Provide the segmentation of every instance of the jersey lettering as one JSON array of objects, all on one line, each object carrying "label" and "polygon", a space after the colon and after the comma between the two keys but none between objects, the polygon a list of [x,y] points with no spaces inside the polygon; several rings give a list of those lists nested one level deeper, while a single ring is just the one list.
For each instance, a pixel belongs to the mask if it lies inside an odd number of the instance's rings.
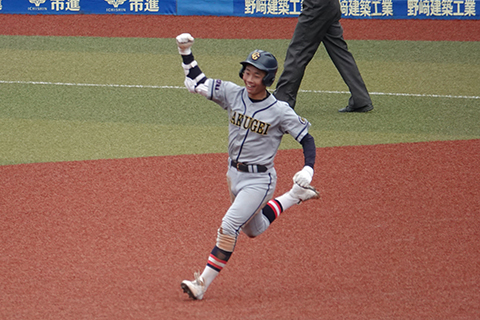
[{"label": "jersey lettering", "polygon": [[243,114],[239,114],[236,121],[235,125],[240,127],[242,123],[244,116]]},{"label": "jersey lettering", "polygon": [[256,119],[246,115],[235,112],[233,112],[230,122],[234,125],[240,127],[242,127],[247,130],[251,130],[251,131],[261,135],[267,135],[270,124]]},{"label": "jersey lettering", "polygon": [[222,81],[218,79],[216,80],[215,81],[215,85],[214,89],[215,91],[219,91]]}]

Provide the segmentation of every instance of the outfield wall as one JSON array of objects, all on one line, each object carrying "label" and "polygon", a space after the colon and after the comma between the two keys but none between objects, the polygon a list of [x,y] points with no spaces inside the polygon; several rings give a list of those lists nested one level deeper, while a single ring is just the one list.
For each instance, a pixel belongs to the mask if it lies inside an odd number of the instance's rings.
[{"label": "outfield wall", "polygon": [[[154,15],[201,15],[224,16],[265,17],[294,17],[300,14],[302,0],[0,0],[0,13],[15,14],[131,14]],[[343,18],[360,19],[458,19],[462,20],[469,19],[480,19],[480,0],[340,0]]]}]

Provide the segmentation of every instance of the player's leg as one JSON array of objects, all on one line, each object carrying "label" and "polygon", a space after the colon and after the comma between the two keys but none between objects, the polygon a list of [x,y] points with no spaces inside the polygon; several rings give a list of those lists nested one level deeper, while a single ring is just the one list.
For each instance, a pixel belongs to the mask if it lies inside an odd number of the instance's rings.
[{"label": "player's leg", "polygon": [[242,227],[242,231],[250,237],[255,237],[261,234],[286,210],[292,206],[311,199],[318,199],[320,194],[313,188],[303,188],[296,184],[294,184],[291,190],[276,198],[269,201],[255,217]]},{"label": "player's leg", "polygon": [[182,287],[189,296],[195,299],[202,299],[205,292],[216,277],[225,266],[233,253],[238,235],[242,226],[254,217],[272,196],[275,188],[276,180],[276,175],[274,170],[266,174],[256,175],[239,172],[235,169],[231,168],[229,171],[229,183],[233,202],[222,220],[222,224],[217,233],[217,241],[208,258],[206,266],[201,275],[198,275],[194,281],[182,281]]},{"label": "player's leg", "polygon": [[[190,281],[186,280],[182,282],[182,288],[193,299],[202,299],[208,287],[224,267],[230,258],[235,246],[239,228],[233,226],[233,230],[238,230],[232,235],[223,231],[224,226],[228,231],[236,222],[224,224],[228,220],[228,211],[222,222],[222,226],[218,231],[217,242],[208,259],[207,265],[201,275],[195,273],[195,281]],[[312,199],[320,198],[318,192],[312,187],[308,188],[304,188],[294,184],[291,190],[275,199],[270,200],[262,209],[259,213],[257,206],[252,206],[244,212],[253,212],[255,209],[257,213],[250,218],[245,214],[248,221],[241,229],[248,235],[252,237],[256,236],[264,232],[273,221],[283,212],[295,204]],[[235,212],[235,209],[249,203],[254,203],[253,199],[260,194],[258,191],[252,192],[248,188],[243,190],[236,196],[232,193],[232,199],[235,199],[229,211],[230,213]],[[236,212],[234,222],[240,216],[239,212]],[[264,197],[260,197],[263,204],[265,202]],[[266,193],[272,194],[273,190]],[[271,197],[267,195],[266,199]],[[230,211],[233,206],[234,210]]]},{"label": "player's leg", "polygon": [[[234,249],[238,235],[242,227],[257,216],[258,213],[272,197],[275,189],[276,181],[276,174],[273,169],[270,173],[259,175],[253,175],[239,172],[234,169],[231,176],[233,181],[232,190],[235,195],[233,202],[223,218],[221,226],[218,231],[216,247],[212,250],[207,266],[216,271],[220,272],[228,261]],[[213,279],[206,279],[206,285],[209,285]]]},{"label": "player's leg", "polygon": [[343,29],[339,21],[330,27],[323,41],[326,50],[350,91],[351,95],[347,108],[356,109],[368,106],[372,106],[372,102],[365,84],[353,56],[349,50],[346,42],[343,37]]}]

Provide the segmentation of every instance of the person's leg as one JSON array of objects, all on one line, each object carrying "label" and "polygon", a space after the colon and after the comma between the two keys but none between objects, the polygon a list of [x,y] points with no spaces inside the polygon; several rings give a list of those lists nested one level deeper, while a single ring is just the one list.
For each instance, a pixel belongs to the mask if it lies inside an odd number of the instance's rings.
[{"label": "person's leg", "polygon": [[337,21],[331,25],[323,41],[326,50],[350,91],[351,95],[348,105],[344,111],[347,112],[350,110],[362,108],[367,106],[371,106],[371,108],[365,108],[364,111],[370,111],[373,107],[372,102],[365,84],[355,60],[348,47],[343,37],[343,29],[339,21]]},{"label": "person's leg", "polygon": [[207,289],[227,263],[233,253],[238,235],[241,229],[248,221],[252,220],[271,198],[274,192],[276,183],[276,174],[273,169],[270,173],[259,175],[240,172],[233,168],[229,169],[228,181],[233,202],[223,218],[221,226],[218,230],[216,244],[212,250],[208,258],[207,263],[201,275],[196,274],[194,281],[183,280],[182,285],[184,292],[188,293],[191,298],[201,300]]},{"label": "person's leg", "polygon": [[242,231],[249,237],[253,238],[258,236],[265,232],[270,225],[280,214],[283,210],[282,206],[276,199],[272,199],[263,207],[261,211],[257,214],[247,223],[242,227]]},{"label": "person's leg", "polygon": [[303,8],[298,20],[293,36],[288,47],[284,64],[284,69],[278,81],[274,95],[279,100],[286,101],[293,108],[295,107],[297,94],[307,66],[315,54],[328,29],[332,22],[339,18],[340,12],[336,3],[338,0],[315,1],[311,0],[304,0],[303,4]]},{"label": "person's leg", "polygon": [[294,184],[291,190],[274,199],[270,200],[255,217],[242,227],[242,231],[249,237],[256,237],[263,233],[284,211],[296,204],[312,199],[317,199],[320,197],[318,191],[312,187],[303,188],[296,184]]},{"label": "person's leg", "polygon": [[[201,300],[209,286],[225,266],[233,253],[240,228],[250,237],[255,237],[263,233],[280,214],[295,204],[312,199],[319,199],[319,193],[312,187],[304,187],[294,184],[291,190],[275,199],[268,201],[272,196],[275,188],[276,180],[276,175],[273,173],[265,177],[264,181],[258,184],[254,184],[249,183],[247,187],[240,188],[240,192],[236,192],[234,187],[231,187],[232,198],[233,202],[222,221],[222,226],[218,229],[217,242],[209,257],[205,268],[201,275],[196,272],[194,281],[183,280],[182,284],[182,288],[191,298]],[[233,176],[233,182],[229,179],[229,185],[241,185]]]},{"label": "person's leg", "polygon": [[277,99],[288,103],[290,107],[295,108],[297,95],[307,66],[318,48],[319,42],[311,42],[305,39],[304,35],[308,26],[301,23],[299,18],[294,34],[287,50],[283,72],[278,80],[274,94]]}]

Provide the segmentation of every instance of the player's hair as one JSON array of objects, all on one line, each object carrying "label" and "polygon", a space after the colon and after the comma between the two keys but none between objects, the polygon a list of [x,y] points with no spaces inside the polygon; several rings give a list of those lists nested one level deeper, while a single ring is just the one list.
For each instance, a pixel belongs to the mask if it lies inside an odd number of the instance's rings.
[{"label": "player's hair", "polygon": [[247,65],[251,65],[261,70],[267,72],[262,81],[264,85],[268,87],[272,85],[275,79],[276,73],[278,68],[278,64],[276,58],[269,52],[257,49],[250,53],[245,61],[239,62],[242,64],[242,68],[240,70],[239,75],[243,80],[243,76],[246,66]]}]

